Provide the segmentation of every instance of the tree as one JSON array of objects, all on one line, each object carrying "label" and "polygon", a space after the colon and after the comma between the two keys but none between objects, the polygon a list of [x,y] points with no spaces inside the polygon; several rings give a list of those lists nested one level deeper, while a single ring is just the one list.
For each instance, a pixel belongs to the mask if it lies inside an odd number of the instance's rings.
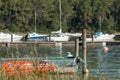
[{"label": "tree", "polygon": [[120,11],[120,0],[114,0],[114,1],[110,9],[111,9],[111,16],[113,16],[114,20],[115,31],[117,32],[120,31],[120,13],[119,15]]}]

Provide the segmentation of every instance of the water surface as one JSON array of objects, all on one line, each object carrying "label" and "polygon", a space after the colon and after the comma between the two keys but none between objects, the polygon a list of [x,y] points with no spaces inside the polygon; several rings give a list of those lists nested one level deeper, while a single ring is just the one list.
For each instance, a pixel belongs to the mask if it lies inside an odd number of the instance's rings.
[{"label": "water surface", "polygon": [[[107,53],[103,52],[103,47],[101,46],[99,46],[95,48],[91,48],[91,49],[87,51],[87,68],[89,69],[89,73],[85,78],[85,80],[120,80],[120,46],[109,46],[108,44],[109,51]],[[62,45],[62,47],[58,46],[42,45],[43,46],[39,45],[29,45],[25,46],[21,46],[7,47],[2,47],[1,45],[0,50],[0,57],[3,58],[15,58],[17,57],[22,58],[27,56],[30,57],[43,57],[47,59],[48,58],[52,56],[58,56],[62,54],[62,56],[66,56],[66,52],[71,52],[75,57],[75,50],[75,46],[73,45],[69,46],[71,45],[66,46]],[[76,78],[73,77],[73,75],[61,75],[63,79],[63,77],[67,78],[67,80],[73,80],[73,78],[77,80],[80,79],[84,79],[83,75],[82,74],[81,76],[82,72],[80,68],[78,75],[77,73]],[[80,52],[80,58],[82,54],[82,53],[81,49]],[[70,77],[67,77],[68,76]]]}]

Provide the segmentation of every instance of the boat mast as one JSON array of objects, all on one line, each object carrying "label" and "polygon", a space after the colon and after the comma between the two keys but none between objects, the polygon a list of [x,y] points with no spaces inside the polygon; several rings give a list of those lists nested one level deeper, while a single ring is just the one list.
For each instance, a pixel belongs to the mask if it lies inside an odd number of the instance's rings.
[{"label": "boat mast", "polygon": [[60,16],[59,17],[60,21],[59,25],[60,23],[60,34],[62,32],[62,28],[61,17],[61,0],[59,0],[59,8]]},{"label": "boat mast", "polygon": [[101,16],[99,16],[99,29],[101,33]]},{"label": "boat mast", "polygon": [[35,33],[36,31],[36,10],[35,12]]}]

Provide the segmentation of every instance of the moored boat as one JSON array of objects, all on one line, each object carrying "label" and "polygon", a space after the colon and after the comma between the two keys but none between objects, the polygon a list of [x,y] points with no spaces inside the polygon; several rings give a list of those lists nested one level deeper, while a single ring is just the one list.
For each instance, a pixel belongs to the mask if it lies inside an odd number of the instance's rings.
[{"label": "moored boat", "polygon": [[0,42],[20,42],[23,36],[14,34],[5,33],[1,32],[0,35]]},{"label": "moored boat", "polygon": [[113,34],[104,34],[101,32],[96,32],[92,37],[94,38],[87,38],[86,41],[93,41],[91,40],[96,41],[108,41],[106,40],[110,41],[114,40],[115,35]]},{"label": "moored boat", "polygon": [[47,37],[47,41],[59,41],[57,42],[62,41],[69,41],[69,36],[65,35],[63,35],[62,30],[62,21],[61,17],[62,19],[61,14],[62,16],[61,11],[62,13],[61,8],[61,0],[59,0],[59,13],[60,11],[59,19],[60,20],[59,23],[60,21],[59,25],[60,29],[61,30],[50,32],[55,35]]},{"label": "moored boat", "polygon": [[30,33],[25,36],[26,40],[29,41],[33,41],[38,40],[36,41],[41,41],[45,39],[47,35],[39,34],[38,34],[34,32],[32,33]]},{"label": "moored boat", "polygon": [[47,41],[69,41],[69,36],[64,35],[61,33],[57,33],[49,37],[47,37]]}]

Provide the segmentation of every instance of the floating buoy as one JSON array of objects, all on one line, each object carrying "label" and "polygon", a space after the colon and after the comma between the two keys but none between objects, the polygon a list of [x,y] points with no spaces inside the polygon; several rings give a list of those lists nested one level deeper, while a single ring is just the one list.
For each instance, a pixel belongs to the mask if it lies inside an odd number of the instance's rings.
[{"label": "floating buoy", "polygon": [[103,49],[105,53],[109,51],[109,48],[108,47],[104,47]]},{"label": "floating buoy", "polygon": [[106,47],[106,42],[103,42],[102,45],[104,47]]}]

